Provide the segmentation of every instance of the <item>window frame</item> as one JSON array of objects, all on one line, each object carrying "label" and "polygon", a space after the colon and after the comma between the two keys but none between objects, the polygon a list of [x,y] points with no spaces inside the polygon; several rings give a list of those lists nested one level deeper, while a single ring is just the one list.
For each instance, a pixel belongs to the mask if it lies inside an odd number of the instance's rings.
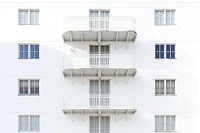
[{"label": "window frame", "polygon": [[[18,96],[39,96],[40,94],[40,79],[18,79]],[[20,94],[20,81],[24,81],[22,80],[28,80],[28,94]],[[33,93],[35,94],[31,94],[31,81],[38,81],[38,87],[39,87],[38,91],[39,89],[38,94]]]},{"label": "window frame", "polygon": [[[40,132],[40,120],[40,115],[18,115],[18,132]],[[28,117],[28,130],[22,130],[20,129],[21,125],[20,117]],[[38,117],[38,127],[39,129],[37,130],[31,130],[31,126],[32,128],[31,123],[31,117]]]},{"label": "window frame", "polygon": [[[176,132],[176,115],[155,115],[155,119],[154,117],[155,123],[155,127],[154,128],[155,132]],[[156,130],[156,124],[157,126],[156,117],[164,117],[164,120],[163,125],[164,129],[162,130]],[[174,117],[174,130],[167,130],[167,117]]]},{"label": "window frame", "polygon": [[[154,25],[157,26],[171,26],[169,25],[173,26],[171,25],[176,25],[176,18],[175,20],[176,16],[176,9],[154,9]],[[163,23],[164,24],[157,24],[156,21],[156,12],[163,12],[163,21],[162,19]],[[168,25],[167,20],[167,11],[175,12],[174,13],[174,19],[173,17],[174,21],[173,22],[175,23],[169,23]],[[170,22],[172,20],[170,16]],[[160,23],[160,20],[159,21]]]},{"label": "window frame", "polygon": [[[40,14],[39,16],[40,12],[40,9],[18,9],[18,25],[40,25]],[[23,24],[20,22],[20,17],[21,19],[20,15],[20,11],[27,11],[28,12],[27,15],[27,21],[26,19],[27,23]],[[38,23],[31,23],[31,11],[37,12],[36,11],[38,12]],[[34,22],[36,22],[36,18],[35,17]]]},{"label": "window frame", "polygon": [[[154,48],[154,57],[156,60],[163,59],[171,59],[169,60],[173,59],[177,59],[176,56],[176,43],[155,43]],[[162,51],[156,51],[156,48],[157,44],[160,48],[161,45],[164,45],[164,56],[162,59],[160,56],[160,52]],[[170,51],[167,51],[167,46],[169,46],[170,44]],[[171,51],[171,46],[174,46],[174,51]],[[155,58],[157,57],[156,53],[159,52],[159,58]],[[169,52],[170,56],[170,58],[167,57],[167,53]],[[171,58],[172,56],[171,57],[172,53],[174,53],[174,58]]]},{"label": "window frame", "polygon": [[[18,59],[23,59],[21,60],[25,59],[32,59],[36,60],[40,59],[40,44],[38,43],[18,43]],[[28,58],[20,58],[21,53],[20,49],[20,45],[21,46],[24,45],[26,46],[27,44],[28,48]],[[38,49],[38,51],[33,51],[35,52],[33,53],[38,52],[38,58],[32,58],[31,58],[31,54],[32,50],[31,52],[31,46],[38,46],[39,51]],[[35,57],[35,53],[34,56]]]},{"label": "window frame", "polygon": [[[176,79],[155,79],[154,82],[154,95],[157,96],[177,96],[176,91],[177,90],[176,83]],[[164,81],[164,94],[156,94],[156,81]],[[174,81],[174,94],[170,94],[172,93],[168,94],[167,93],[167,81]],[[170,90],[172,88],[170,85]]]}]

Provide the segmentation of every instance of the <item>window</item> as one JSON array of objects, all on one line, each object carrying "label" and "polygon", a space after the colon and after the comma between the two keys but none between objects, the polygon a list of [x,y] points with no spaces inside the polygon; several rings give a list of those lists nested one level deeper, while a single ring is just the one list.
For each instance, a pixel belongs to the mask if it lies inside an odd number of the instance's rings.
[{"label": "window", "polygon": [[166,10],[155,10],[155,25],[171,25],[175,24],[175,10],[170,10],[166,9],[168,10],[164,9]]},{"label": "window", "polygon": [[161,131],[175,131],[175,116],[155,116],[155,131],[159,132],[159,131],[163,132]]},{"label": "window", "polygon": [[27,131],[29,132],[32,131],[30,132],[35,131],[39,131],[39,115],[20,115],[19,118],[19,131]]},{"label": "window", "polygon": [[155,58],[158,59],[165,59],[163,58],[170,59],[175,59],[175,44],[156,44],[155,47]]},{"label": "window", "polygon": [[90,80],[89,86],[90,100],[89,99],[90,103],[90,107],[109,107],[110,99],[109,101],[110,89],[110,81],[108,80]]},{"label": "window", "polygon": [[90,24],[90,29],[95,30],[108,30],[109,26],[109,10],[90,10],[89,13],[90,19],[89,26]]},{"label": "window", "polygon": [[175,95],[175,80],[155,80],[155,95]]},{"label": "window", "polygon": [[110,117],[108,116],[90,116],[90,133],[109,133],[110,131]]},{"label": "window", "polygon": [[39,95],[39,80],[19,80],[19,95]]},{"label": "window", "polygon": [[166,58],[175,58],[175,45],[166,45]]},{"label": "window", "polygon": [[39,59],[39,44],[19,44],[19,59]]},{"label": "window", "polygon": [[19,25],[38,25],[39,23],[39,10],[37,9],[19,9]]},{"label": "window", "polygon": [[93,67],[99,67],[100,64],[100,67],[108,67],[109,65],[110,58],[109,53],[110,55],[110,49],[109,45],[100,45],[102,46],[94,45],[90,45],[89,51],[90,53],[90,66]]}]

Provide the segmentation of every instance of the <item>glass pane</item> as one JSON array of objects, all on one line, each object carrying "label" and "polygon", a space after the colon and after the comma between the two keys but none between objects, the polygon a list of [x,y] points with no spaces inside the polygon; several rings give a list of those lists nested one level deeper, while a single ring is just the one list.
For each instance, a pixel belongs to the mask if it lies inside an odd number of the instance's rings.
[{"label": "glass pane", "polygon": [[164,131],[164,116],[156,116],[155,119],[155,130],[158,131]]},{"label": "glass pane", "polygon": [[171,58],[170,53],[171,52],[166,52],[166,58]]},{"label": "glass pane", "polygon": [[170,11],[166,11],[166,24],[171,24],[171,12]]},{"label": "glass pane", "polygon": [[24,58],[24,59],[28,59],[28,52],[24,52],[24,56],[23,54]]},{"label": "glass pane", "polygon": [[35,52],[35,59],[38,59],[39,57],[39,52]]},{"label": "glass pane", "polygon": [[164,45],[160,45],[160,51],[164,51]]},{"label": "glass pane", "polygon": [[35,45],[35,51],[39,51],[39,45]]},{"label": "glass pane", "polygon": [[166,116],[166,130],[169,131],[174,131],[175,129],[175,116]]},{"label": "glass pane", "polygon": [[109,133],[110,129],[110,120],[109,116],[101,116],[101,124],[100,122],[101,126],[101,129],[100,127],[101,133]]},{"label": "glass pane", "polygon": [[90,116],[90,133],[99,133],[99,117],[97,116]]},{"label": "glass pane", "polygon": [[28,116],[19,116],[19,131],[28,131]]},{"label": "glass pane", "polygon": [[39,116],[31,116],[30,119],[30,130],[33,131],[39,131]]},{"label": "glass pane", "polygon": [[90,80],[90,94],[94,95],[98,95],[99,93],[99,81],[97,80]]},{"label": "glass pane", "polygon": [[155,51],[159,51],[159,45],[155,45]]},{"label": "glass pane", "polygon": [[171,24],[175,24],[175,11],[172,11],[171,14]]},{"label": "glass pane", "polygon": [[160,54],[160,58],[164,58],[164,52],[161,52]]},{"label": "glass pane", "polygon": [[155,80],[155,94],[159,94],[159,80]]},{"label": "glass pane", "polygon": [[175,51],[175,45],[171,45],[171,51]]},{"label": "glass pane", "polygon": [[155,52],[155,58],[159,58],[159,52]]}]

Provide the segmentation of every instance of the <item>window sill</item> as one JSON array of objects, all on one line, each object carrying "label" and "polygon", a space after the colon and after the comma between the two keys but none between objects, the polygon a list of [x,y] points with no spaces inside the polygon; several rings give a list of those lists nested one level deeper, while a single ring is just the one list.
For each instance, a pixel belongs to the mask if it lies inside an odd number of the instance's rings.
[{"label": "window sill", "polygon": [[35,133],[35,132],[39,133],[41,131],[18,131],[18,133],[27,133],[34,132]]},{"label": "window sill", "polygon": [[33,26],[31,25],[35,26],[33,25],[37,26],[41,24],[19,24],[17,25],[24,26]]},{"label": "window sill", "polygon": [[166,24],[156,25],[155,23],[155,26],[177,26],[177,24]]},{"label": "window sill", "polygon": [[29,60],[27,59],[34,60],[39,60],[41,58],[17,58],[20,60],[27,60],[25,59]]},{"label": "window sill", "polygon": [[[175,94],[156,94],[153,96],[178,96]],[[159,132],[158,130],[157,132]]]},{"label": "window sill", "polygon": [[40,96],[40,94],[34,94],[36,95],[30,94],[18,94],[18,96]]},{"label": "window sill", "polygon": [[177,60],[177,58],[155,58],[155,60]]},{"label": "window sill", "polygon": [[177,131],[155,131],[155,133],[177,133]]}]

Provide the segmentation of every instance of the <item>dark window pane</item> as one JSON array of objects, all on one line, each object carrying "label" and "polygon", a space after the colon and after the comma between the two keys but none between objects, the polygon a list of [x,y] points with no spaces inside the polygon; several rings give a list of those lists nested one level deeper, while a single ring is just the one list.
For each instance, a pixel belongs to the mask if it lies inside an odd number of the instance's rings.
[{"label": "dark window pane", "polygon": [[24,45],[24,51],[28,51],[28,45]]},{"label": "dark window pane", "polygon": [[170,51],[170,45],[167,45],[166,47],[167,51]]},{"label": "dark window pane", "polygon": [[28,59],[28,52],[24,52],[24,59]]},{"label": "dark window pane", "polygon": [[31,45],[31,47],[30,51],[34,51],[34,46],[36,45]]},{"label": "dark window pane", "polygon": [[39,45],[35,45],[35,51],[39,51]]},{"label": "dark window pane", "polygon": [[160,51],[164,51],[164,45],[160,45]]},{"label": "dark window pane", "polygon": [[159,52],[155,52],[155,58],[159,58]]},{"label": "dark window pane", "polygon": [[170,58],[170,52],[167,52],[166,54],[166,58]]},{"label": "dark window pane", "polygon": [[36,52],[35,54],[35,58],[37,58],[38,60],[39,56],[39,52]]},{"label": "dark window pane", "polygon": [[175,45],[171,45],[171,51],[175,51]]},{"label": "dark window pane", "polygon": [[23,45],[20,45],[19,48],[20,51],[23,51]]},{"label": "dark window pane", "polygon": [[161,52],[160,54],[160,58],[164,58],[164,52]]},{"label": "dark window pane", "polygon": [[175,58],[175,52],[171,52],[171,58]]},{"label": "dark window pane", "polygon": [[19,58],[21,58],[22,60],[23,56],[23,52],[20,52]]},{"label": "dark window pane", "polygon": [[159,51],[159,45],[155,45],[155,51]]},{"label": "dark window pane", "polygon": [[31,52],[30,58],[33,59],[34,57],[34,52]]}]

